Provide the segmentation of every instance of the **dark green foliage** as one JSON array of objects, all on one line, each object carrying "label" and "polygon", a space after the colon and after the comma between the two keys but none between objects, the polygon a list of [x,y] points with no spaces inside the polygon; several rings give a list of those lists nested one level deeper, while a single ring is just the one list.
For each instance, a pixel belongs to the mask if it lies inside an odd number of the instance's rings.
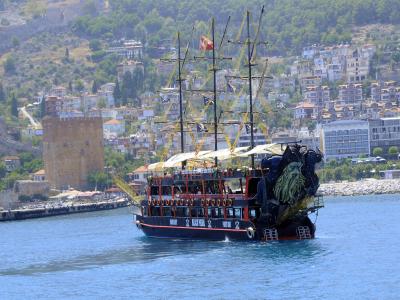
[{"label": "dark green foliage", "polygon": [[27,152],[23,152],[18,155],[20,159],[21,167],[14,171],[5,175],[2,170],[2,163],[0,163],[0,191],[3,189],[12,189],[16,180],[29,179],[29,174],[37,171],[43,168],[43,161],[35,156],[31,153]]},{"label": "dark green foliage", "polygon": [[18,38],[17,37],[13,37],[12,42],[12,44],[14,48],[18,48],[20,44],[20,42]]},{"label": "dark green foliage", "polygon": [[399,152],[399,150],[397,146],[391,146],[388,150],[388,154],[393,155],[398,154]]},{"label": "dark green foliage", "polygon": [[2,83],[0,81],[0,102],[4,102],[6,100],[6,96],[4,88]]},{"label": "dark green foliage", "polygon": [[98,39],[94,39],[89,42],[89,47],[94,53],[94,51],[98,51],[102,49],[101,43]]},{"label": "dark green foliage", "polygon": [[126,72],[123,77],[122,86],[121,96],[122,104],[125,105],[128,103],[128,98],[131,102],[135,96],[136,98],[136,91],[134,88],[134,84],[133,80],[132,75],[130,72]]},{"label": "dark green foliage", "polygon": [[95,173],[90,173],[88,176],[88,184],[90,189],[93,190],[97,190],[104,191],[104,190],[112,185],[112,179],[106,173],[102,172],[93,172]]},{"label": "dark green foliage", "polygon": [[8,56],[4,62],[3,64],[4,70],[7,75],[11,75],[15,74],[16,70],[16,61],[14,57],[12,56]]},{"label": "dark green foliage", "polygon": [[69,81],[68,86],[68,90],[71,94],[73,92],[73,88],[72,83],[73,82]]},{"label": "dark green foliage", "polygon": [[100,51],[94,51],[91,56],[91,60],[94,62],[99,62],[105,57],[107,53],[103,50],[98,50]]},{"label": "dark green foliage", "polygon": [[65,48],[65,53],[64,57],[63,62],[66,63],[70,62],[70,58],[69,49],[67,48]]},{"label": "dark green foliage", "polygon": [[43,96],[40,103],[40,115],[42,119],[45,116],[46,112],[46,108],[45,97]]},{"label": "dark green foliage", "polygon": [[122,95],[121,92],[119,82],[117,78],[116,83],[113,94],[115,102],[115,106],[118,107],[120,106],[121,96]]},{"label": "dark green foliage", "polygon": [[5,177],[5,176],[7,172],[6,168],[3,162],[0,162],[0,180]]},{"label": "dark green foliage", "polygon": [[[93,38],[114,37],[131,37],[148,42],[149,46],[156,45],[162,40],[172,38],[178,28],[186,35],[190,34],[193,23],[201,21],[207,24],[212,16],[216,16],[221,31],[227,17],[231,15],[231,28],[229,34],[234,35],[233,30],[239,28],[246,9],[250,9],[257,15],[262,5],[265,5],[265,15],[263,25],[263,37],[271,43],[270,53],[282,53],[286,52],[297,53],[303,46],[322,42],[328,44],[351,41],[351,26],[378,23],[400,23],[400,2],[396,0],[339,0],[335,1],[327,0],[289,0],[273,1],[251,0],[247,1],[241,0],[212,1],[202,0],[188,0],[184,1],[176,0],[155,1],[139,0],[116,0],[110,2],[112,13],[107,16],[100,16],[96,18],[80,17],[74,24],[73,29],[76,33],[89,36]],[[258,16],[254,14],[253,18],[254,22]]]},{"label": "dark green foliage", "polygon": [[15,117],[18,117],[18,102],[16,97],[14,93],[11,96],[11,115]]},{"label": "dark green foliage", "polygon": [[377,147],[373,149],[373,156],[382,156],[383,152],[383,149],[381,147]]},{"label": "dark green foliage", "polygon": [[94,80],[92,86],[92,93],[95,94],[97,93],[98,89],[99,88],[96,80]]}]

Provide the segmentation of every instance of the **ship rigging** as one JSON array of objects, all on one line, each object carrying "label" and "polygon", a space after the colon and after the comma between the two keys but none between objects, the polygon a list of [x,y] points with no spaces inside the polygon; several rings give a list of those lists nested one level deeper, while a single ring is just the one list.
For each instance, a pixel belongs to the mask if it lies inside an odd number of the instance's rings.
[{"label": "ship rigging", "polygon": [[[253,69],[256,65],[256,45],[267,45],[259,39],[264,8],[262,8],[254,38],[251,37],[250,22],[250,12],[247,11],[244,19],[247,26],[246,39],[241,42],[239,34],[236,40],[226,40],[230,17],[226,23],[218,49],[216,45],[215,26],[215,18],[211,19],[211,38],[201,35],[200,48],[205,54],[204,56],[189,58],[189,42],[182,57],[181,49],[181,34],[177,33],[177,58],[164,60],[177,63],[177,78],[179,94],[179,117],[180,147],[181,152],[164,161],[150,165],[147,192],[144,198],[139,204],[140,212],[135,213],[136,224],[146,235],[156,237],[220,239],[261,240],[306,239],[315,237],[315,226],[307,214],[316,212],[323,206],[322,199],[316,193],[319,185],[314,166],[322,160],[322,153],[298,144],[276,144],[254,145],[254,114],[253,79],[258,78],[260,83],[255,96],[257,100],[263,81],[266,77],[267,59],[261,75],[254,75]],[[232,59],[219,54],[223,44],[234,44],[247,47],[247,75],[230,76],[248,82],[248,99],[249,111],[244,112],[241,121],[236,122],[240,127],[233,144],[227,139],[229,148],[218,150],[218,136],[221,125],[220,118],[224,111],[218,112],[218,103],[217,74],[219,62]],[[187,61],[211,61],[211,71],[213,76],[212,101],[204,95],[204,106],[213,106],[213,122],[214,150],[201,150],[202,143],[196,146],[194,152],[185,152],[185,132],[192,134],[191,130],[185,130],[185,125],[192,123],[185,120],[185,112],[189,104],[184,107],[183,94],[183,67]],[[238,138],[244,126],[249,127],[250,139],[250,147],[236,147]],[[251,166],[229,167],[224,162],[234,159],[242,160],[249,157]],[[265,155],[259,165],[255,164],[255,155]],[[196,92],[205,93],[210,91],[200,89]],[[211,57],[206,55],[209,51],[213,51]]]}]

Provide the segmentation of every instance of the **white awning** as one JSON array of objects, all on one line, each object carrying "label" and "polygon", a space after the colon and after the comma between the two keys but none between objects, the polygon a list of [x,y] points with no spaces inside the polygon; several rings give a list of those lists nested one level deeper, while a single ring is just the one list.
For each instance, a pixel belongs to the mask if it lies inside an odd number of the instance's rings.
[{"label": "white awning", "polygon": [[282,148],[281,144],[266,144],[262,145],[259,145],[255,147],[249,151],[239,155],[241,157],[247,157],[253,154],[255,155],[260,154],[261,154],[282,155],[284,151]]},{"label": "white awning", "polygon": [[180,153],[175,155],[170,158],[165,162],[164,167],[167,168],[179,167],[180,166],[182,162],[186,161],[197,160],[203,160],[203,155],[204,155],[212,151],[198,151],[200,152],[196,152]]},{"label": "white awning", "polygon": [[212,162],[215,157],[220,161],[236,158],[242,158],[247,157],[253,154],[255,155],[260,154],[282,155],[284,150],[282,148],[280,144],[267,144],[263,145],[259,145],[249,151],[249,147],[240,147],[232,149],[227,148],[214,151],[206,151],[194,152],[180,153],[173,156],[164,162],[159,162],[148,165],[148,171],[159,172],[163,171],[164,168],[177,168],[181,167],[182,162],[186,161],[188,166],[199,167],[203,164]]},{"label": "white awning", "polygon": [[209,152],[198,158],[201,159],[212,159],[216,157],[219,159],[217,160],[224,160],[231,159],[237,157],[241,154],[248,150],[248,147],[237,147],[239,148],[235,148],[232,150],[228,148],[222,149],[215,151]]}]

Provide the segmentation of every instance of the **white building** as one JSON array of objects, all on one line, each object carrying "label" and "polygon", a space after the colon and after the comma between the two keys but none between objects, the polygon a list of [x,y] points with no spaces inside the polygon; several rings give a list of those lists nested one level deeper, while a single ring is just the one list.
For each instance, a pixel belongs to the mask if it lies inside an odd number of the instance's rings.
[{"label": "white building", "polygon": [[103,124],[103,128],[105,136],[117,136],[122,135],[125,131],[125,123],[123,120],[119,120],[113,119],[108,121]]},{"label": "white building", "polygon": [[325,124],[322,128],[322,149],[324,153],[324,158],[325,160],[349,158],[357,157],[361,155],[370,155],[370,144],[369,125],[367,121],[355,120],[344,120],[340,121],[336,121]]}]

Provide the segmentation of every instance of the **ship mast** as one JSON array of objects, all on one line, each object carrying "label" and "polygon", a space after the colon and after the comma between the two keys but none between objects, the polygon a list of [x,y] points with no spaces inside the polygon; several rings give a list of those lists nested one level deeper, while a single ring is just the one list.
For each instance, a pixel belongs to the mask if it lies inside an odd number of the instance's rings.
[{"label": "ship mast", "polygon": [[[252,60],[251,42],[250,27],[250,13],[251,12],[247,11],[247,43],[248,65],[248,71],[249,89],[249,93],[250,115],[250,126],[251,136],[250,145],[251,149],[253,149],[255,145],[254,144],[254,135],[253,126],[254,128],[253,109],[252,88],[252,65],[253,67]],[[251,166],[253,170],[255,167],[255,163],[254,154],[252,154],[251,157]]]},{"label": "ship mast", "polygon": [[[217,129],[218,131],[217,112],[217,100],[216,79],[216,75],[217,71],[216,67],[215,46],[215,20],[216,19],[212,18],[212,41],[213,45],[212,50],[212,60],[213,80],[213,96],[214,96],[213,100],[214,120],[214,150],[217,151],[218,149],[218,134]],[[218,167],[218,159],[219,158],[215,157],[215,167]]]},{"label": "ship mast", "polygon": [[[180,119],[180,123],[181,149],[181,153],[184,153],[184,142],[183,121],[183,107],[182,92],[182,88],[181,59],[181,48],[180,33],[179,30],[177,34],[178,44],[178,74],[179,94],[179,103]],[[185,162],[182,163],[182,167],[184,170],[185,166]]]}]

